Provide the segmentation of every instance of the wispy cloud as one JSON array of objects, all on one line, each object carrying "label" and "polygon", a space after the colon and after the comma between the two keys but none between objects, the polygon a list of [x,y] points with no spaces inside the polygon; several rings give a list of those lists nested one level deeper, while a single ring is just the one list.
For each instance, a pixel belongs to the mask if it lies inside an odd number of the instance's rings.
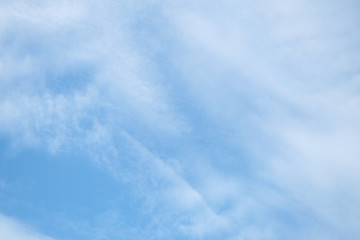
[{"label": "wispy cloud", "polygon": [[15,220],[0,214],[0,236],[2,239],[15,240],[20,240],[24,239],[31,240],[50,240],[54,238],[46,237],[48,236],[36,232]]},{"label": "wispy cloud", "polygon": [[[41,146],[54,154],[63,151],[82,151],[93,162],[110,171],[116,181],[126,182],[143,202],[141,209],[150,221],[140,231],[149,239],[171,238],[175,236],[191,238],[270,239],[353,239],[359,234],[360,194],[357,188],[360,152],[358,148],[360,129],[358,125],[360,114],[358,51],[359,31],[358,5],[354,1],[334,2],[298,0],[290,2],[279,0],[233,2],[195,1],[186,3],[178,1],[160,3],[136,1],[109,1],[103,3],[63,1],[54,4],[42,0],[38,4],[22,1],[2,4],[0,30],[1,48],[5,50],[0,53],[0,132],[19,148],[24,144]],[[95,239],[110,238],[105,229],[101,235],[92,235]]]}]

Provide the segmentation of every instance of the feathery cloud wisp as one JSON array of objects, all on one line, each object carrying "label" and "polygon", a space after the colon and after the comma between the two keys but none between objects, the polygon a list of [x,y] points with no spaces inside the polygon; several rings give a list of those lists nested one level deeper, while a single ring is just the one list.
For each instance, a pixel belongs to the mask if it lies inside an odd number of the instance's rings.
[{"label": "feathery cloud wisp", "polygon": [[[289,2],[278,0],[236,2],[232,1],[150,2],[135,1],[131,2],[109,0],[102,3],[73,1],[31,3],[23,1],[2,4],[0,30],[2,52],[0,56],[0,133],[19,149],[25,145],[45,149],[55,155],[65,152],[80,152],[103,168],[109,170],[117,183],[126,183],[142,203],[140,213],[147,220],[131,226],[121,223],[121,232],[133,232],[134,228],[142,232],[132,238],[162,239],[171,238],[286,239],[290,238],[301,239],[354,239],[358,234],[360,192],[357,187],[360,152],[358,148],[360,132],[358,53],[359,32],[358,6],[354,1],[334,2],[299,0]],[[112,228],[104,226],[88,238],[96,239],[118,237]],[[133,218],[130,211],[123,218]],[[115,203],[114,208],[121,208],[121,203]]]}]

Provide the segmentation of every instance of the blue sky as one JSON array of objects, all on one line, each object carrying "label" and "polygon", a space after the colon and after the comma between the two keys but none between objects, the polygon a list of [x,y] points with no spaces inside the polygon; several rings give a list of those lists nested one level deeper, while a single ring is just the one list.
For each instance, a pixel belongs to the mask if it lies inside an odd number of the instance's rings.
[{"label": "blue sky", "polygon": [[286,0],[240,1],[136,1],[107,0],[43,1],[0,1],[0,240],[78,240],[149,239],[310,240],[357,240],[360,234],[360,31],[359,2],[354,0],[334,1]]}]

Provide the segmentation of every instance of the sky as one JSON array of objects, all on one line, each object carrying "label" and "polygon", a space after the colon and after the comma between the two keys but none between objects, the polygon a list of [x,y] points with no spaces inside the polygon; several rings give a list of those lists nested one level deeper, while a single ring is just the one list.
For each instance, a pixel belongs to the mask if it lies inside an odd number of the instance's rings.
[{"label": "sky", "polygon": [[0,239],[9,240],[186,240],[289,240],[358,240],[360,235],[360,10],[360,2],[355,0],[290,0],[226,0],[222,1],[202,0],[143,1],[139,0],[62,0],[56,1],[34,0],[0,0]]}]

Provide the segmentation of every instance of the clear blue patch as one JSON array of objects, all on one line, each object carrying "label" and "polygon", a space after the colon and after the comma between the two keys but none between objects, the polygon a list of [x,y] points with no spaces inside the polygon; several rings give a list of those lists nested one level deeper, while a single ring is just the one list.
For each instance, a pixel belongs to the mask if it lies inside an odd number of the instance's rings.
[{"label": "clear blue patch", "polygon": [[62,239],[89,239],[94,234],[93,229],[110,227],[98,221],[100,217],[109,211],[117,214],[113,224],[119,224],[123,229],[120,233],[124,234],[132,227],[145,226],[146,222],[139,211],[142,201],[134,195],[133,189],[128,185],[116,179],[105,170],[91,164],[88,157],[75,152],[71,153],[60,153],[53,155],[38,149],[28,149],[16,152],[9,144],[8,139],[2,138],[0,142],[0,179],[3,184],[0,189],[0,212],[20,220],[40,230],[44,233]]}]

